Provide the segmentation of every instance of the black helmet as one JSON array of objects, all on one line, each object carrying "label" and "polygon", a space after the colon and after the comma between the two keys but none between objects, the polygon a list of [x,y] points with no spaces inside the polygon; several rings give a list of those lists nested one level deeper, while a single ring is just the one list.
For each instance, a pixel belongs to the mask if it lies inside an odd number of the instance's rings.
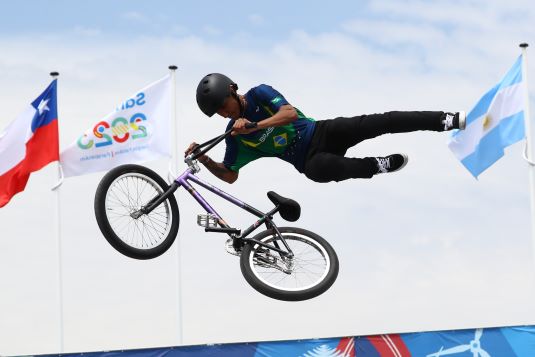
[{"label": "black helmet", "polygon": [[231,85],[235,92],[239,87],[231,79],[224,75],[219,73],[212,73],[205,76],[200,82],[197,88],[196,99],[199,107],[203,113],[210,117],[214,115],[223,105],[226,98],[232,94]]}]

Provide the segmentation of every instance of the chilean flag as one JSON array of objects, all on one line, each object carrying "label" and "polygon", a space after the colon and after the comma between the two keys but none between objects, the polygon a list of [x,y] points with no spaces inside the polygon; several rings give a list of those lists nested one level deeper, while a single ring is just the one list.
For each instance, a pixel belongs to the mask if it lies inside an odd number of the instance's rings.
[{"label": "chilean flag", "polygon": [[30,173],[39,170],[51,162],[59,160],[59,146],[57,104],[57,80],[54,80],[42,94],[36,99],[0,134],[0,207],[5,206],[16,193],[23,191],[29,178]]}]

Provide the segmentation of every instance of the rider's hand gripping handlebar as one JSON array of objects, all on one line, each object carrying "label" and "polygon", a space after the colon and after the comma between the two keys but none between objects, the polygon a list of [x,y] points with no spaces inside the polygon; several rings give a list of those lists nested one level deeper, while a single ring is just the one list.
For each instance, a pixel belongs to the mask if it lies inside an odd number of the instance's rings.
[{"label": "rider's hand gripping handlebar", "polygon": [[[216,137],[196,146],[192,153],[187,156],[184,161],[189,167],[194,169],[195,172],[198,172],[200,170],[198,165],[196,162],[197,159],[205,154],[228,136],[230,135],[233,130],[233,127],[221,135]],[[250,122],[245,125],[245,128],[250,129],[258,127],[256,122]]]}]

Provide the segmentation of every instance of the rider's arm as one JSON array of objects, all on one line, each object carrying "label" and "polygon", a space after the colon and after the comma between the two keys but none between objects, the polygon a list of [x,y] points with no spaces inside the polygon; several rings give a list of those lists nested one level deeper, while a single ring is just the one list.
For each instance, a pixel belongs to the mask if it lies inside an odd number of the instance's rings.
[{"label": "rider's arm", "polygon": [[264,129],[269,127],[273,127],[282,126],[290,123],[298,119],[298,114],[294,107],[288,104],[281,106],[277,113],[274,114],[274,115],[259,122],[258,123],[257,129]]},{"label": "rider's arm", "polygon": [[[205,154],[199,157],[198,160],[200,162],[213,174],[217,177],[224,181],[229,183],[233,183],[237,180],[238,176],[238,172],[233,171],[227,168],[223,163],[219,163],[212,160],[209,156]],[[185,152],[185,156],[190,155],[199,144],[192,142]]]},{"label": "rider's arm", "polygon": [[237,180],[238,176],[238,172],[233,171],[229,169],[222,163],[218,163],[211,159],[208,155],[205,155],[201,158],[199,158],[199,161],[213,174],[217,177],[226,182],[232,184]]},{"label": "rider's arm", "polygon": [[233,135],[240,134],[247,134],[257,130],[260,130],[272,127],[284,126],[298,119],[298,112],[285,98],[282,94],[270,86],[263,84],[251,89],[251,95],[255,102],[272,116],[258,122],[257,123],[257,127],[252,129],[246,129],[245,125],[250,121],[244,118],[237,119],[234,125],[234,130]]},{"label": "rider's arm", "polygon": [[244,118],[237,119],[233,126],[233,135],[238,134],[248,134],[257,130],[265,129],[269,127],[273,127],[282,126],[290,123],[298,119],[298,114],[294,107],[288,104],[280,107],[278,111],[272,116],[261,121],[257,122],[257,127],[250,129],[246,129],[245,125],[250,121]]}]

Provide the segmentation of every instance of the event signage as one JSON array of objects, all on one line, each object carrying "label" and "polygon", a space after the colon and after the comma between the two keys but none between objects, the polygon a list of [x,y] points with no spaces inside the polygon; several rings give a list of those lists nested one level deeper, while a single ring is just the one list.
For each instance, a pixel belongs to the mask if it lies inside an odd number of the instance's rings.
[{"label": "event signage", "polygon": [[162,156],[170,156],[169,143],[171,78],[169,75],[146,87],[124,101],[111,113],[96,123],[81,135],[67,148],[60,154],[60,160],[66,177],[81,175],[110,169],[121,164],[142,162],[156,159]]}]

